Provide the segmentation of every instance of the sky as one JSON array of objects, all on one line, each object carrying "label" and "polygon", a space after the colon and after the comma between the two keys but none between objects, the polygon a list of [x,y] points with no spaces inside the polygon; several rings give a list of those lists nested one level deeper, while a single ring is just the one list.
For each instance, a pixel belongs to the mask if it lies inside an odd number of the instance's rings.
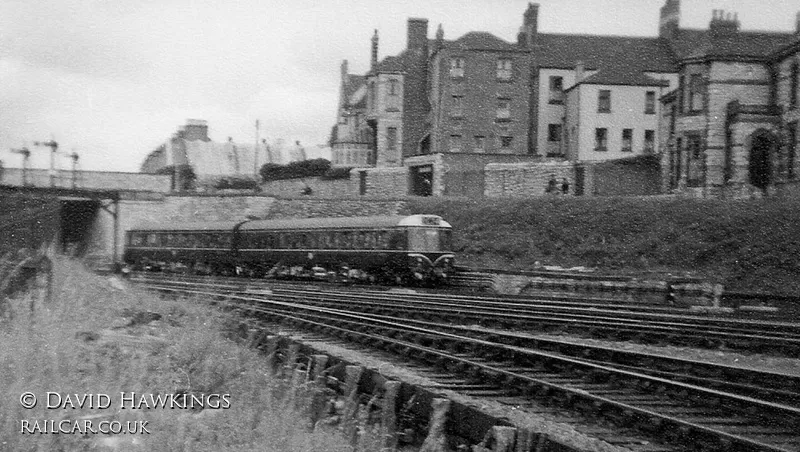
[{"label": "sky", "polygon": [[[441,22],[447,39],[455,39],[469,31],[487,31],[514,43],[528,0],[235,0],[0,0],[0,158],[7,167],[21,167],[22,157],[9,150],[26,146],[32,150],[32,167],[48,168],[50,148],[34,146],[34,142],[54,139],[60,146],[55,165],[69,169],[68,153],[78,152],[82,170],[137,171],[146,155],[161,144],[190,118],[207,120],[212,140],[252,143],[256,140],[255,120],[260,120],[260,139],[300,141],[312,157],[330,157],[323,146],[336,119],[341,61],[347,58],[351,73],[363,74],[368,70],[372,30],[379,29],[379,57],[398,54],[405,46],[406,21],[410,17],[428,18],[430,39]],[[540,32],[644,36],[656,36],[661,0],[538,0]],[[715,8],[737,13],[743,29],[794,32],[798,0],[682,0],[681,25],[688,28],[706,28]]]}]

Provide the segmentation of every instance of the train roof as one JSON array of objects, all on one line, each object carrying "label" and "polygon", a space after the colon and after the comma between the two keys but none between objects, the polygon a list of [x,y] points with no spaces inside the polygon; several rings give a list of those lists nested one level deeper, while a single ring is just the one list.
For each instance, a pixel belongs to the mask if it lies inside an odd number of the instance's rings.
[{"label": "train roof", "polygon": [[313,229],[330,229],[389,228],[403,226],[432,226],[450,228],[450,224],[435,215],[411,215],[407,216],[375,216],[353,217],[340,217],[293,219],[263,220],[211,222],[186,223],[182,222],[162,223],[149,223],[139,224],[131,228],[130,231],[154,231],[163,232],[172,231],[176,232],[185,231],[206,231],[210,232],[219,231],[232,231],[237,225],[241,224],[239,229],[243,231],[264,230]]},{"label": "train roof", "polygon": [[236,225],[242,223],[242,221],[219,221],[217,222],[198,222],[194,223],[184,222],[158,223],[144,223],[138,224],[128,230],[132,231],[205,231],[209,232],[232,231]]},{"label": "train roof", "polygon": [[379,228],[389,228],[401,226],[433,226],[450,228],[450,224],[435,215],[411,215],[409,216],[376,216],[354,217],[313,218],[303,219],[261,220],[248,221],[241,226],[239,230],[265,230],[288,229],[320,229]]}]

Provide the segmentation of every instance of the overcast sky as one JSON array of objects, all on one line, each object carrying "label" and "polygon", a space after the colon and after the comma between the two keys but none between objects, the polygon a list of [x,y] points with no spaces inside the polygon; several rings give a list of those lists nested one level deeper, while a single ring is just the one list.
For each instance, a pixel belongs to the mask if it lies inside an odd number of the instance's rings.
[{"label": "overcast sky", "polygon": [[[407,17],[428,18],[430,38],[441,22],[448,40],[472,30],[487,31],[514,42],[527,0],[234,0],[0,0],[0,158],[8,168],[21,166],[21,158],[8,150],[55,138],[64,153],[79,152],[83,169],[137,171],[144,157],[165,140],[188,118],[207,119],[211,138],[223,142],[230,135],[236,142],[251,143],[255,140],[255,119],[261,119],[261,138],[299,140],[313,154],[322,151],[315,146],[324,143],[335,120],[341,59],[349,59],[351,73],[364,73],[368,68],[372,29],[380,29],[380,57],[399,53],[404,47]],[[664,0],[540,0],[539,27],[542,32],[655,36],[657,32],[659,9]],[[738,12],[743,29],[794,31],[795,14],[800,8],[798,0],[683,0],[681,21],[683,27],[706,28],[714,8]],[[34,167],[47,167],[49,148],[34,148]],[[59,165],[69,167],[66,157],[59,157]]]}]

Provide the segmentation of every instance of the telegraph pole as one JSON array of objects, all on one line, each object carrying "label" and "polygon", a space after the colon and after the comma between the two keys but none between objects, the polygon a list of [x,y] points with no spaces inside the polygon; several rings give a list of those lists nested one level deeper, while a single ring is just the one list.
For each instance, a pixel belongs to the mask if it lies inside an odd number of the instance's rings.
[{"label": "telegraph pole", "polygon": [[34,142],[34,145],[39,146],[45,146],[51,148],[50,162],[50,186],[55,188],[55,155],[57,151],[58,147],[58,143],[51,139],[50,141],[44,142]]},{"label": "telegraph pole", "polygon": [[24,187],[28,185],[27,178],[27,171],[29,164],[30,151],[27,147],[23,147],[18,149],[11,149],[11,152],[20,154],[23,156],[22,173],[22,186]]},{"label": "telegraph pole", "polygon": [[259,140],[260,134],[259,135],[260,121],[257,119],[255,123],[255,137],[254,154],[253,159],[254,157],[254,174],[258,181],[259,172],[258,169]]}]

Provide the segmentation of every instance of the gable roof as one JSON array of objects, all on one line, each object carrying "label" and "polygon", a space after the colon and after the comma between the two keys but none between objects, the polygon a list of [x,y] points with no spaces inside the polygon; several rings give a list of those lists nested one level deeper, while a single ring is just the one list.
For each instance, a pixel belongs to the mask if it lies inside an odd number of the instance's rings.
[{"label": "gable roof", "polygon": [[677,72],[677,67],[674,54],[669,46],[660,38],[561,34],[542,33],[538,35],[536,47],[534,51],[534,62],[540,67],[566,69],[574,69],[578,61],[582,61],[588,70],[596,70],[615,65],[627,66],[635,69],[639,72]]},{"label": "gable roof", "polygon": [[602,68],[597,72],[587,77],[578,84],[616,85],[645,86],[655,87],[656,86],[668,86],[669,83],[663,80],[658,80],[648,76],[639,70],[625,65],[618,64]]},{"label": "gable roof", "polygon": [[360,75],[348,74],[346,82],[344,88],[344,95],[345,99],[349,99],[358,89],[365,85],[366,80],[366,76]]},{"label": "gable roof", "polygon": [[741,31],[715,36],[708,30],[680,29],[672,42],[672,47],[680,59],[706,58],[745,58],[764,59],[783,48],[789,45],[796,39],[796,35],[788,33],[757,31]]},{"label": "gable roof", "polygon": [[488,32],[473,31],[467,33],[454,41],[445,41],[445,45],[453,49],[468,50],[510,51],[521,52],[527,51],[527,49],[508,42]]}]

